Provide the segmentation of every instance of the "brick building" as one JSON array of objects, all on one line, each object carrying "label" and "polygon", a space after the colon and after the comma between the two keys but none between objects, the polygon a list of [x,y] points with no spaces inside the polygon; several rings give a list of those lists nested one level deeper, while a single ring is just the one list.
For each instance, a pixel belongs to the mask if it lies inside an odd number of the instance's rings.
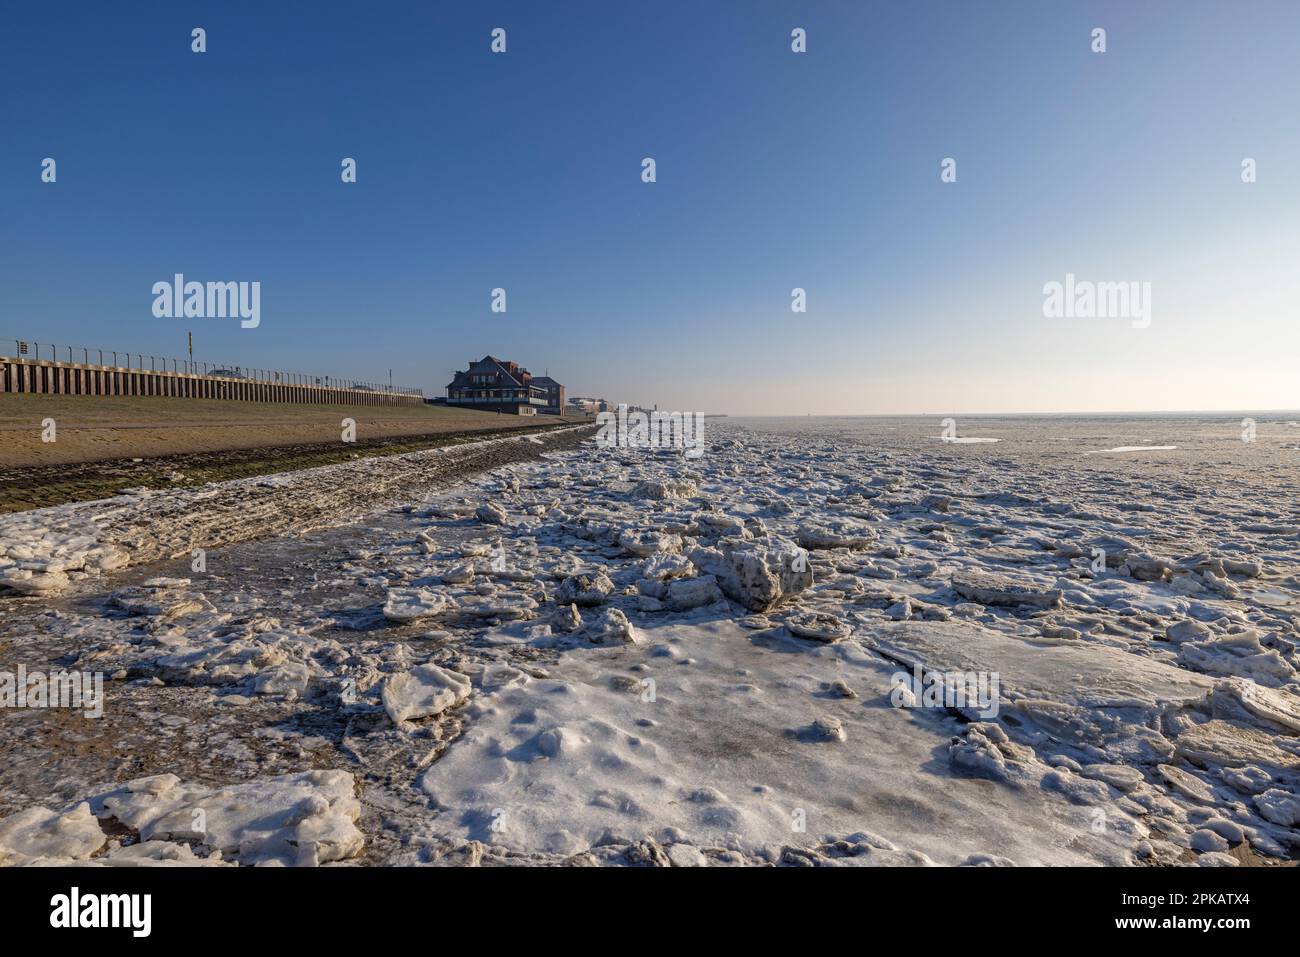
[{"label": "brick building", "polygon": [[542,413],[559,415],[563,413],[565,405],[565,390],[564,386],[548,376],[533,378],[533,385],[538,386],[545,390],[546,398],[546,406],[538,409]]}]

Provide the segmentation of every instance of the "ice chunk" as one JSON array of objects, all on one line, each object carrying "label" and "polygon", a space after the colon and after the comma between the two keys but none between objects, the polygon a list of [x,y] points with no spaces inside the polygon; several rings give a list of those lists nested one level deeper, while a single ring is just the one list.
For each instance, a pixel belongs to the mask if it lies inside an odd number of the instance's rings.
[{"label": "ice chunk", "polygon": [[471,683],[468,677],[433,664],[425,664],[408,672],[391,676],[385,681],[381,696],[385,710],[394,723],[436,715],[466,700],[471,693]]},{"label": "ice chunk", "polygon": [[98,851],[108,839],[85,801],[62,813],[40,807],[29,808],[0,821],[0,867],[26,864],[41,858],[83,860]]},{"label": "ice chunk", "polygon": [[989,606],[1012,606],[1027,605],[1040,608],[1053,608],[1061,606],[1062,593],[1059,589],[1045,588],[1029,583],[1019,582],[985,572],[965,571],[952,576],[952,587],[955,592],[970,601]]},{"label": "ice chunk", "polygon": [[772,537],[764,540],[721,539],[717,548],[697,548],[690,553],[690,560],[706,574],[714,575],[723,593],[752,611],[763,611],[790,598],[813,584],[813,575],[805,551],[787,540]]},{"label": "ice chunk", "polygon": [[383,616],[391,621],[407,622],[435,615],[448,609],[452,604],[447,595],[420,588],[390,588],[383,609]]}]

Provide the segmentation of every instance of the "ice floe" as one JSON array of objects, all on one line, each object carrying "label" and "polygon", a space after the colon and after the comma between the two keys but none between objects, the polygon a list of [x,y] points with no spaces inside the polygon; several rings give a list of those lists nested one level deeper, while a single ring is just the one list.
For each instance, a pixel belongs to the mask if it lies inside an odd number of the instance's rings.
[{"label": "ice floe", "polygon": [[[8,862],[313,864],[352,860],[364,852],[385,863],[836,864],[1207,864],[1296,855],[1300,756],[1300,525],[1293,472],[1273,471],[1268,486],[1241,472],[1229,484],[1189,453],[1186,475],[1155,474],[1141,456],[1103,461],[1008,440],[993,450],[915,440],[887,447],[833,434],[719,424],[703,457],[509,441],[536,454],[407,499],[344,555],[300,553],[314,593],[243,580],[155,574],[135,584],[106,581],[103,614],[65,605],[44,630],[65,640],[69,655],[175,703],[187,696],[290,720],[336,723],[335,771],[256,774],[219,788],[164,774],[21,809],[0,822],[0,855]],[[313,480],[337,495],[354,469],[262,487],[179,490],[92,507],[8,516],[0,575],[16,604],[90,586],[130,561],[184,553],[195,537],[165,530],[167,551],[144,542],[151,508],[164,520],[252,502],[252,521]],[[961,698],[954,675],[989,693],[982,701]],[[426,469],[450,453],[400,460]],[[355,787],[364,788],[374,818],[364,819]]]}]

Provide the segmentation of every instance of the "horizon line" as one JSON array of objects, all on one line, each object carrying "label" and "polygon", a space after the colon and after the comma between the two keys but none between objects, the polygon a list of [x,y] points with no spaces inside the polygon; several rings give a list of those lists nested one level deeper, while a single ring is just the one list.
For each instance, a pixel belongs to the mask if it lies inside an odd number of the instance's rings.
[{"label": "horizon line", "polygon": [[733,418],[936,418],[965,416],[970,417],[1022,417],[1117,416],[1202,415],[1300,415],[1300,408],[1284,409],[1244,409],[1190,409],[1094,411],[1034,412],[1029,411],[999,412],[963,412],[921,413],[909,412],[887,413],[816,412],[794,413],[734,413],[706,412],[705,415],[720,415]]}]

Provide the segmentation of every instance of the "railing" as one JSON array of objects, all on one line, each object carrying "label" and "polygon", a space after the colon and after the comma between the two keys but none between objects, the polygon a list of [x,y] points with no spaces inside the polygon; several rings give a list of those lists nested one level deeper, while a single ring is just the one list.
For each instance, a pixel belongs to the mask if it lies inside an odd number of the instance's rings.
[{"label": "railing", "polygon": [[121,351],[58,345],[14,338],[0,339],[0,345],[14,342],[14,353],[7,358],[89,365],[120,369],[205,376],[269,384],[312,386],[399,395],[423,395],[422,389],[369,382],[342,376],[322,376],[279,370],[271,370],[228,364],[202,362]]},{"label": "railing", "polygon": [[448,404],[471,404],[494,403],[525,403],[539,405],[548,405],[547,399],[541,397],[533,396],[527,399],[520,397],[496,397],[486,396],[484,397],[448,397],[446,400]]}]

